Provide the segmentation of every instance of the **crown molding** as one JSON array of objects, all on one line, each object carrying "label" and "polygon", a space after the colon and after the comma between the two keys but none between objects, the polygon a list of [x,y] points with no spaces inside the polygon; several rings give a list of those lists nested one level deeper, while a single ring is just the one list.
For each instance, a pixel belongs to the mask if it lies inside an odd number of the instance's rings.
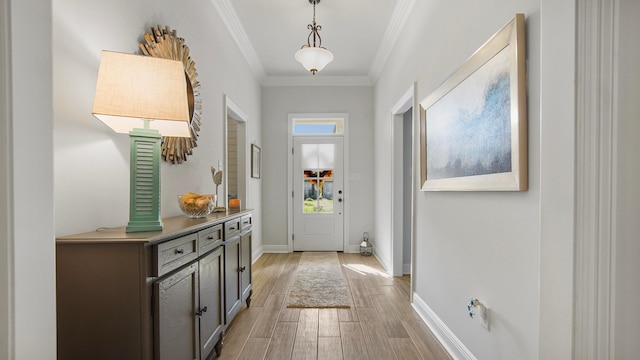
[{"label": "crown molding", "polygon": [[398,0],[395,7],[375,57],[368,76],[373,79],[377,79],[386,61],[397,41],[403,28],[407,21],[415,5],[416,0]]},{"label": "crown molding", "polygon": [[262,64],[244,29],[230,0],[213,0],[213,4],[215,8],[230,34],[233,39],[254,73],[258,80],[261,84],[267,75]]},{"label": "crown molding", "polygon": [[212,0],[213,4],[221,19],[249,65],[257,79],[264,86],[372,86],[380,73],[415,5],[416,0],[398,0],[395,7],[369,72],[369,76],[267,76],[261,61],[242,25],[232,4],[232,0]]},{"label": "crown molding", "polygon": [[262,85],[267,87],[290,86],[373,86],[374,80],[367,76],[328,76],[305,74],[306,75],[294,76],[266,76],[262,82]]}]

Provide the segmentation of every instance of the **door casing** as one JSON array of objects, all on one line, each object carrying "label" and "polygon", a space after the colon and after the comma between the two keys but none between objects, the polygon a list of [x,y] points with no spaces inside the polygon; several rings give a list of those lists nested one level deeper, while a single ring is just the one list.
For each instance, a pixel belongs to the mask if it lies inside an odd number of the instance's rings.
[{"label": "door casing", "polygon": [[[411,229],[410,233],[411,243],[411,266],[410,275],[413,271],[415,262],[414,250],[414,199],[416,158],[415,145],[416,106],[415,105],[415,84],[412,84],[409,88],[391,109],[391,116],[390,127],[392,143],[391,147],[392,151],[391,178],[391,207],[390,218],[392,239],[391,242],[391,267],[390,271],[393,276],[403,276],[403,218],[407,216],[411,217]],[[403,204],[403,163],[402,159],[403,155],[402,147],[403,143],[403,128],[404,114],[410,109],[412,109],[412,142],[411,147],[413,155],[411,177],[412,181],[411,190],[411,204],[409,204],[411,214],[403,214],[407,204]],[[413,277],[411,277],[411,284],[413,289]],[[411,290],[411,297],[413,293]]]},{"label": "door casing", "polygon": [[[238,198],[241,199],[243,207],[248,207],[247,198],[247,162],[247,152],[248,116],[226,95],[224,96],[223,119],[224,135],[223,139],[224,145],[224,155],[223,180],[222,184],[223,190],[218,199],[219,206],[227,206],[228,184],[228,173],[227,169],[228,163],[228,132],[227,119],[232,117],[238,124]],[[221,167],[218,165],[218,169]]]},{"label": "door casing", "polygon": [[343,161],[344,181],[343,186],[344,194],[343,199],[344,203],[343,212],[344,210],[343,241],[343,251],[355,253],[359,252],[359,245],[349,245],[349,217],[350,212],[349,165],[349,122],[347,113],[293,113],[288,115],[288,145],[287,150],[288,154],[287,175],[287,195],[289,200],[287,202],[287,210],[288,228],[287,232],[288,244],[287,246],[288,252],[293,252],[293,190],[294,186],[293,177],[293,128],[294,120],[330,120],[337,119],[342,120],[344,125],[343,140]]}]

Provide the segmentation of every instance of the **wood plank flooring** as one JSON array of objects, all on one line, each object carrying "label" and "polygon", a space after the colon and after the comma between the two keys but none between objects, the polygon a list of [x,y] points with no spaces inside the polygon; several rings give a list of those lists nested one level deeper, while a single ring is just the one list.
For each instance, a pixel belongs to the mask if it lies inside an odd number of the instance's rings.
[{"label": "wood plank flooring", "polygon": [[394,278],[387,275],[374,257],[363,257],[358,254],[348,254],[338,253],[349,291],[355,307],[347,309],[286,309],[285,301],[288,289],[293,279],[293,274],[302,253],[284,254],[264,254],[253,266],[253,293],[251,307],[242,309],[228,328],[220,360],[234,360],[238,359],[257,360],[269,359],[275,360],[298,359],[320,360],[397,359],[450,360],[451,358],[409,304],[409,283],[407,277]]}]

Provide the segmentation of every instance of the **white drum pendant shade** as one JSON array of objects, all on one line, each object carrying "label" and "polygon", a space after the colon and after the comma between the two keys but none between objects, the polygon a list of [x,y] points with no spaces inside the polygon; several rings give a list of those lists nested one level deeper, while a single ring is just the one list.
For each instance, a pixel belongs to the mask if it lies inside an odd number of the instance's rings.
[{"label": "white drum pendant shade", "polygon": [[314,73],[321,70],[328,64],[333,61],[334,57],[332,53],[326,49],[317,47],[312,47],[306,46],[299,50],[295,54],[295,59],[302,64],[305,69]]}]

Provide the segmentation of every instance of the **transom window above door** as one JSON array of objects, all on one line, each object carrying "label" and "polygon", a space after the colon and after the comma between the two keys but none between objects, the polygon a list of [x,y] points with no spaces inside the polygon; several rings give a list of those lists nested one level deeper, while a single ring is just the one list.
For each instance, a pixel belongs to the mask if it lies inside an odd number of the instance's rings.
[{"label": "transom window above door", "polygon": [[316,136],[321,135],[340,135],[344,134],[344,123],[343,119],[293,119],[293,135],[312,135]]}]

